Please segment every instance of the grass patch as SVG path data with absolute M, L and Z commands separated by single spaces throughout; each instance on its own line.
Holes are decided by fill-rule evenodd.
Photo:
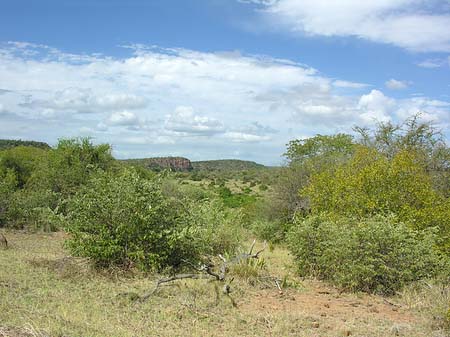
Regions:
M 260 276 L 266 273 L 288 278 L 300 286 L 284 289 L 281 293 L 274 287 L 260 287 L 260 283 L 253 286 L 246 281 L 247 273 L 241 278 L 237 276 L 233 282 L 231 295 L 238 305 L 235 309 L 227 296 L 222 295 L 217 299 L 215 283 L 204 280 L 184 280 L 161 286 L 157 293 L 145 302 L 135 302 L 133 296 L 142 294 L 153 288 L 158 275 L 130 274 L 125 275 L 118 272 L 99 273 L 92 268 L 88 260 L 69 257 L 63 247 L 64 233 L 45 234 L 9 231 L 5 233 L 10 245 L 9 249 L 0 251 L 0 336 L 63 336 L 67 337 L 84 336 L 246 336 L 342 336 L 349 331 L 354 336 L 382 337 L 391 335 L 394 324 L 406 326 L 404 330 L 411 337 L 445 336 L 440 328 L 429 324 L 425 316 L 413 308 L 407 309 L 405 304 L 395 310 L 380 297 L 363 294 L 342 294 L 320 282 L 296 278 L 290 270 L 291 257 L 287 251 L 279 247 L 263 252 L 264 268 L 256 267 Z

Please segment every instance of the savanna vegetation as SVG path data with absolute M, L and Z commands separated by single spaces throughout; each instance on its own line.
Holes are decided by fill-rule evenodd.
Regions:
M 401 124 L 381 123 L 370 129 L 356 128 L 353 134 L 318 135 L 307 139 L 292 140 L 286 147 L 286 167 L 271 168 L 249 162 L 227 161 L 193 163 L 193 169 L 186 172 L 149 170 L 139 161 L 119 161 L 113 158 L 109 144 L 94 144 L 89 138 L 61 139 L 53 149 L 33 142 L 3 141 L 0 153 L 0 232 L 0 289 L 0 336 L 180 336 L 185 335 L 364 336 L 400 335 L 411 336 L 447 336 L 450 325 L 450 149 L 438 130 L 414 116 Z

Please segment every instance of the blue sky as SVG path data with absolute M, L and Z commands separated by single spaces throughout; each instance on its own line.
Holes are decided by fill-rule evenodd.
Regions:
M 120 158 L 171 155 L 182 155 L 194 160 L 226 158 L 250 159 L 267 164 L 280 164 L 287 141 L 295 138 L 312 136 L 317 133 L 350 132 L 354 125 L 370 126 L 379 121 L 399 121 L 421 110 L 425 120 L 432 120 L 449 136 L 450 110 L 450 3 L 445 0 L 380 0 L 376 2 L 309 0 L 89 0 L 3 0 L 0 6 L 0 137 L 43 140 L 53 144 L 61 137 L 90 136 L 97 142 L 110 142 L 113 146 L 115 155 Z

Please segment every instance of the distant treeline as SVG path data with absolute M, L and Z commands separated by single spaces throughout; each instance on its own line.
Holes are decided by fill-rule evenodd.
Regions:
M 15 147 L 20 146 L 31 146 L 44 149 L 50 149 L 50 147 L 47 143 L 43 142 L 31 141 L 18 140 L 0 139 L 0 150 L 2 149 L 6 149 Z

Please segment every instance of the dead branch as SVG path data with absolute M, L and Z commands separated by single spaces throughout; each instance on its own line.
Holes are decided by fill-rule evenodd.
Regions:
M 255 240 L 254 240 L 249 251 L 249 253 L 243 253 L 237 256 L 232 259 L 232 263 L 240 263 L 238 262 L 244 261 L 248 259 L 258 259 L 260 254 L 267 248 L 267 243 L 265 240 L 264 243 L 263 248 L 253 254 L 252 252 L 255 244 Z
M 221 282 L 225 282 L 228 270 L 229 270 L 228 265 L 231 264 L 239 263 L 248 259 L 255 259 L 259 258 L 259 254 L 266 249 L 267 244 L 265 241 L 263 248 L 255 253 L 253 251 L 256 241 L 254 240 L 250 248 L 248 253 L 241 254 L 235 257 L 229 262 L 223 255 L 219 254 L 218 256 L 222 263 L 220 265 L 217 272 L 212 269 L 216 266 L 210 261 L 200 265 L 196 265 L 187 260 L 182 261 L 190 266 L 194 270 L 198 272 L 196 273 L 179 274 L 169 277 L 160 279 L 156 281 L 155 286 L 153 290 L 139 297 L 139 301 L 145 301 L 156 292 L 161 284 L 172 282 L 177 280 L 188 279 L 208 279 Z M 231 278 L 231 280 L 227 281 L 222 288 L 222 293 L 230 298 L 231 303 L 235 308 L 236 304 L 235 301 L 230 297 L 231 289 L 230 285 L 234 278 Z M 276 282 L 277 287 L 280 288 L 279 283 Z

